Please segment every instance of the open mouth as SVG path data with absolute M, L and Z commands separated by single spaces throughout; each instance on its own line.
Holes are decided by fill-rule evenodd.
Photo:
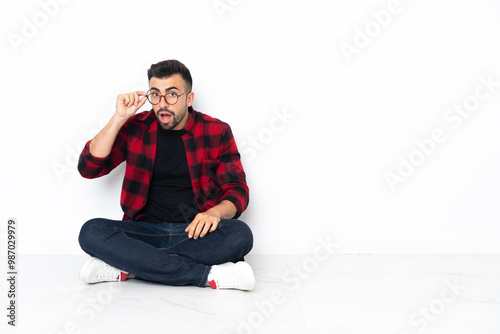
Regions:
M 163 112 L 159 112 L 158 117 L 161 122 L 165 124 L 169 123 L 170 121 L 173 117 L 173 115 L 168 112 L 161 111 Z

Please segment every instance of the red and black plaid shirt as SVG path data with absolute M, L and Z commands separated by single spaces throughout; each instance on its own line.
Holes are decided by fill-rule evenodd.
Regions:
M 185 149 L 194 195 L 199 208 L 203 212 L 218 204 L 223 200 L 229 200 L 237 207 L 236 219 L 246 209 L 249 198 L 249 192 L 244 171 L 240 160 L 240 156 L 229 125 L 217 119 L 196 111 L 189 107 L 191 118 L 185 128 L 186 132 L 182 137 Z M 156 115 L 152 111 L 139 113 L 130 118 L 120 131 L 114 143 L 110 154 L 104 158 L 93 157 L 89 152 L 90 141 L 86 143 L 79 160 L 78 169 L 81 175 L 86 178 L 96 178 L 107 174 L 124 161 L 126 161 L 126 167 L 121 196 L 121 205 L 124 212 L 123 220 L 138 220 L 143 215 L 138 213 L 145 205 L 147 201 L 149 185 L 152 178 L 156 154 L 158 126 Z

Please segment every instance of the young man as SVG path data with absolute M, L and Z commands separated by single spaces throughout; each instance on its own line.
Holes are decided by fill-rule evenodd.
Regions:
M 132 277 L 173 285 L 185 285 L 210 286 L 214 288 L 252 290 L 255 284 L 253 270 L 242 258 L 252 249 L 253 237 L 250 228 L 243 222 L 237 219 L 247 207 L 249 196 L 245 175 L 231 130 L 228 124 L 192 109 L 193 98 L 191 73 L 183 64 L 176 60 L 168 60 L 152 65 L 148 72 L 150 90 L 146 92 L 138 91 L 117 96 L 116 113 L 98 135 L 87 143 L 80 156 L 78 170 L 84 178 L 96 178 L 107 174 L 125 160 L 126 167 L 121 196 L 121 205 L 124 213 L 123 220 L 91 219 L 82 226 L 79 239 L 82 249 L 91 256 L 82 267 L 80 278 L 86 282 L 121 281 Z M 147 112 L 135 113 L 148 99 L 153 109 Z

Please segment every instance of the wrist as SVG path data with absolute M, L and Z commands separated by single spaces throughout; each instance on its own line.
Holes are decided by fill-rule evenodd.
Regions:
M 216 218 L 221 219 L 222 215 L 222 213 L 217 207 L 213 207 L 208 210 L 207 209 L 207 214 L 208 213 L 213 216 L 218 217 Z
M 119 129 L 127 122 L 128 118 L 129 117 L 126 117 L 120 116 L 115 113 L 110 120 L 109 125 L 114 128 Z

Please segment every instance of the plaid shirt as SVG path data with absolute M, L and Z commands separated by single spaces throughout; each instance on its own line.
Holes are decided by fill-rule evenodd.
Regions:
M 244 171 L 240 160 L 240 156 L 229 125 L 217 119 L 196 111 L 189 107 L 191 117 L 185 129 L 186 133 L 182 136 L 194 194 L 199 209 L 203 212 L 218 204 L 223 200 L 229 200 L 237 207 L 236 219 L 246 209 L 249 199 L 249 192 Z M 121 206 L 124 212 L 123 220 L 138 220 L 144 215 L 138 213 L 145 205 L 147 201 L 149 185 L 152 178 L 156 154 L 158 127 L 158 123 L 155 113 L 152 111 L 139 113 L 130 118 L 120 131 L 114 143 L 110 154 L 104 158 L 93 157 L 89 151 L 90 141 L 87 142 L 79 158 L 78 169 L 82 176 L 89 179 L 99 177 L 107 174 L 124 161 L 126 161 L 126 167 L 121 196 Z

